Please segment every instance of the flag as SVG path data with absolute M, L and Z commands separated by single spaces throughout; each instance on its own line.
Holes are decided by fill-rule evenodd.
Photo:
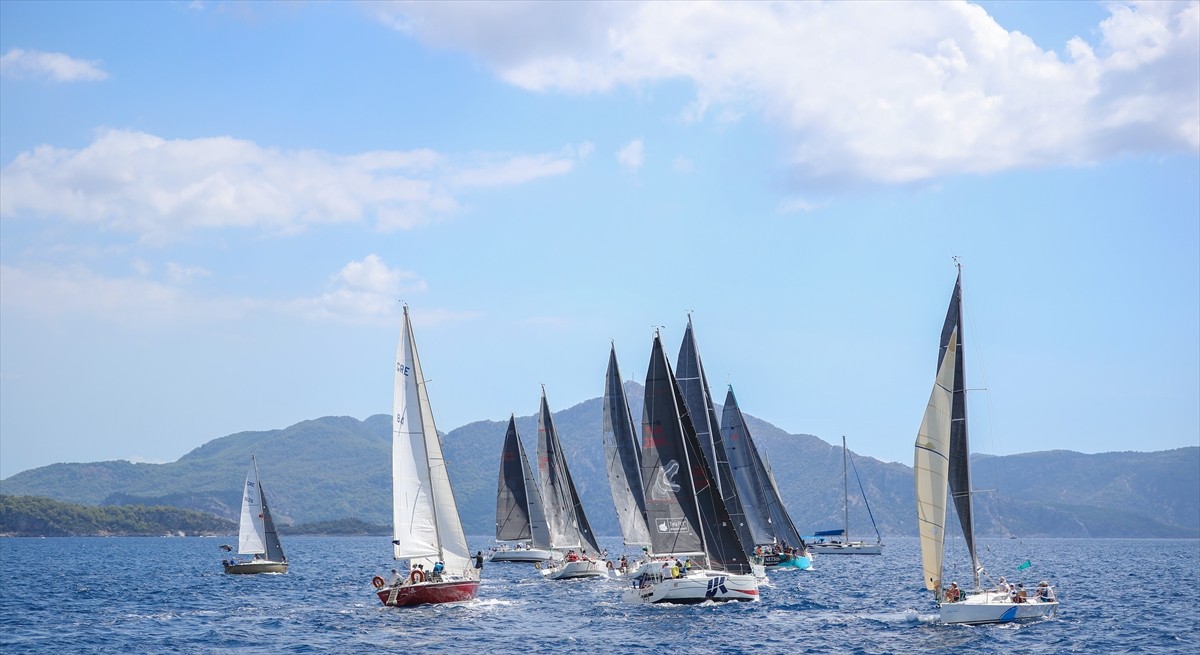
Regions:
M 1030 560 L 1026 560 L 1026 561 L 1019 565 L 1017 568 L 1018 571 L 1022 571 L 1031 567 L 1031 563 Z

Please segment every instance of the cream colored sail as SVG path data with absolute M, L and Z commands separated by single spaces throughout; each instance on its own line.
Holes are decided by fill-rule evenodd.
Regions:
M 957 329 L 950 337 L 947 349 L 938 369 L 935 383 L 915 442 L 914 473 L 920 540 L 926 589 L 940 593 L 941 585 L 947 497 L 952 402 L 955 361 L 957 354 Z
M 430 563 L 440 559 L 448 572 L 469 571 L 469 551 L 450 483 L 423 376 L 407 307 L 404 311 L 402 331 L 397 350 L 393 405 L 393 500 L 394 558 L 399 559 L 421 559 Z

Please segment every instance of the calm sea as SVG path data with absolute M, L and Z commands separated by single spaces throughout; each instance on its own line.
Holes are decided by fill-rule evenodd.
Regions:
M 286 575 L 232 576 L 222 573 L 219 546 L 230 538 L 90 538 L 0 539 L 0 651 L 7 653 L 371 653 L 377 652 L 522 654 L 605 653 L 1200 653 L 1200 542 L 1191 540 L 992 540 L 982 542 L 982 558 L 995 574 L 1030 584 L 1044 578 L 1056 582 L 1063 605 L 1057 618 L 1030 623 L 975 627 L 939 625 L 929 596 L 921 589 L 917 540 L 891 539 L 882 556 L 819 556 L 815 571 L 775 573 L 761 603 L 679 607 L 626 605 L 620 602 L 620 584 L 606 580 L 547 582 L 530 565 L 486 563 L 479 600 L 465 605 L 394 609 L 381 606 L 370 585 L 371 576 L 391 570 L 389 539 L 377 537 L 284 537 L 292 571 Z M 471 543 L 485 550 L 490 541 L 476 537 Z M 601 542 L 619 553 L 618 538 Z M 1015 567 L 1028 559 L 1034 566 L 1020 573 Z M 951 573 L 962 583 L 970 574 Z

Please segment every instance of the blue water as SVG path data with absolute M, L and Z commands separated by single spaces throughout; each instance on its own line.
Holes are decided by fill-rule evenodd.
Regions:
M 1044 578 L 1055 581 L 1063 604 L 1057 618 L 1029 623 L 973 627 L 939 625 L 929 596 L 921 589 L 917 540 L 890 539 L 883 556 L 818 556 L 814 571 L 774 573 L 761 603 L 642 607 L 620 603 L 621 585 L 607 580 L 548 582 L 528 565 L 486 563 L 479 600 L 465 605 L 395 609 L 379 604 L 369 579 L 393 568 L 387 537 L 284 537 L 292 570 L 286 575 L 230 576 L 221 571 L 219 545 L 229 538 L 94 538 L 0 539 L 0 653 L 487 653 L 825 653 L 1200 653 L 1200 542 L 1193 540 L 992 540 L 982 542 L 982 557 L 995 573 L 1030 584 Z M 1035 566 L 1018 574 L 1015 566 L 1028 558 Z M 619 553 L 619 539 L 601 541 Z M 474 538 L 475 547 L 486 549 L 489 540 Z M 951 572 L 961 584 L 970 574 Z

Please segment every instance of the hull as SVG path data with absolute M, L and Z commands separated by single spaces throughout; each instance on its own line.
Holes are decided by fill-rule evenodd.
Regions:
M 1024 603 L 1014 603 L 1009 601 L 1006 594 L 984 593 L 971 595 L 961 602 L 940 604 L 939 612 L 941 621 L 948 624 L 977 624 L 998 623 L 1045 618 L 1055 616 L 1059 603 L 1057 601 L 1041 602 L 1032 599 Z
M 801 570 L 811 570 L 813 566 L 812 558 L 807 556 L 791 556 L 785 559 L 778 559 L 773 565 L 769 559 L 765 569 L 769 571 L 792 569 Z
M 631 586 L 623 593 L 622 601 L 633 604 L 695 604 L 709 601 L 718 602 L 751 602 L 760 600 L 757 581 L 753 575 L 736 575 L 720 571 L 702 570 L 693 572 L 682 578 L 662 578 L 658 576 L 639 576 L 633 580 Z
M 225 573 L 230 574 L 244 574 L 275 573 L 280 574 L 287 573 L 288 567 L 287 562 L 258 561 L 238 562 L 233 562 L 227 561 L 223 563 Z
M 579 578 L 602 577 L 608 575 L 604 562 L 597 560 L 581 560 L 570 562 L 563 562 L 542 570 L 542 574 L 546 579 L 555 580 L 561 580 Z
M 463 602 L 476 599 L 480 582 L 473 580 L 459 580 L 461 581 L 430 582 L 381 588 L 376 593 L 383 605 L 399 607 L 433 604 Z
M 552 555 L 551 551 L 542 549 L 506 549 L 495 551 L 488 560 L 492 562 L 522 562 L 526 563 L 535 562 L 544 562 L 550 560 Z
M 879 555 L 882 553 L 882 544 L 869 544 L 861 542 L 831 542 L 819 543 L 809 543 L 808 550 L 816 554 Z

